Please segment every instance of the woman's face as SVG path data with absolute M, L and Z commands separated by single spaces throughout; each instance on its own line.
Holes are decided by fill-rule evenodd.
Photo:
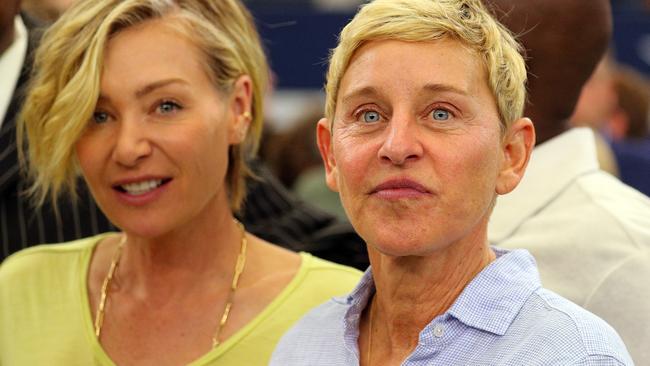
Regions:
M 113 223 L 130 234 L 146 237 L 155 237 L 195 223 L 206 222 L 218 215 L 230 212 L 225 180 L 229 146 L 243 141 L 248 121 L 242 114 L 250 107 L 250 78 L 240 77 L 229 95 L 225 95 L 213 86 L 203 65 L 201 51 L 165 24 L 163 20 L 155 20 L 128 28 L 115 35 L 107 44 L 101 81 L 101 91 L 94 114 L 76 145 L 76 153 L 85 179 L 99 205 Z
M 387 255 L 426 255 L 462 240 L 478 240 L 485 244 L 485 231 L 492 203 L 497 193 L 505 193 L 512 188 L 512 176 L 509 167 L 509 145 L 502 140 L 496 103 L 487 84 L 486 74 L 477 56 L 452 39 L 431 42 L 372 41 L 361 47 L 354 55 L 341 81 L 331 137 L 328 120 L 320 120 L 318 130 L 319 145 L 326 164 L 328 185 L 339 192 L 346 211 L 354 227 L 370 246 Z

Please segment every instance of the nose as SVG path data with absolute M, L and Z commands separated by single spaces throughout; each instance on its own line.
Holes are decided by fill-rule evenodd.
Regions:
M 418 136 L 417 123 L 413 118 L 393 118 L 388 124 L 385 131 L 384 140 L 378 152 L 378 156 L 380 160 L 396 165 L 403 165 L 409 162 L 418 160 L 423 155 L 423 147 L 420 141 L 420 136 Z
M 125 118 L 118 123 L 118 128 L 116 132 L 115 144 L 113 150 L 112 157 L 115 162 L 125 167 L 136 167 L 142 160 L 151 155 L 153 149 L 149 135 L 151 130 L 142 120 L 135 118 Z

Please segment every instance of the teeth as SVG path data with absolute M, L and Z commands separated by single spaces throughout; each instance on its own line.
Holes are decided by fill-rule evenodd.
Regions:
M 145 181 L 121 185 L 121 188 L 128 192 L 129 194 L 136 195 L 141 195 L 150 191 L 156 188 L 162 184 L 162 180 L 155 180 Z

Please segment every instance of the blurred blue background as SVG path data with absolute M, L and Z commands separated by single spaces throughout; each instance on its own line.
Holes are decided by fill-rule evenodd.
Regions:
M 251 9 L 255 17 L 275 74 L 276 87 L 280 89 L 320 89 L 324 82 L 328 50 L 335 46 L 337 34 L 353 15 L 357 5 L 354 0 L 325 1 L 273 0 L 247 0 L 247 4 Z M 632 66 L 650 76 L 650 2 L 639 0 L 613 0 L 614 35 L 613 40 L 614 53 L 618 61 Z

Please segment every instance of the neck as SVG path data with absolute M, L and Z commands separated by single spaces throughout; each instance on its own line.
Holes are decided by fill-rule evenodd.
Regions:
M 162 296 L 170 296 L 176 293 L 181 296 L 186 292 L 199 289 L 202 284 L 215 285 L 215 281 L 229 283 L 240 247 L 242 236 L 241 230 L 234 220 L 231 213 L 227 211 L 219 215 L 212 215 L 209 222 L 188 224 L 181 230 L 150 238 L 127 233 L 127 242 L 124 247 L 115 281 L 128 291 L 132 291 L 142 296 L 147 296 L 154 290 Z M 161 289 L 165 289 L 167 293 L 160 294 Z
M 406 354 L 410 353 L 417 345 L 420 331 L 435 318 L 448 310 L 469 282 L 484 268 L 495 259 L 495 255 L 485 240 L 476 242 L 457 243 L 426 256 L 393 257 L 384 255 L 369 247 L 370 256 L 376 288 L 375 303 L 376 308 L 373 320 L 377 345 L 384 343 L 379 349 Z

